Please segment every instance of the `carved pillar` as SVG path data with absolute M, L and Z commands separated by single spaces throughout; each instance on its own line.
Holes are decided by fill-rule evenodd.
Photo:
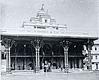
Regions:
M 8 61 L 9 65 L 8 63 L 9 69 L 10 72 L 11 70 L 11 62 L 10 51 L 10 46 L 8 49 L 8 56 L 9 54 L 8 58 L 9 56 L 8 60 L 9 62 Z
M 64 61 L 65 69 L 65 73 L 68 73 L 69 68 L 68 63 L 68 53 L 69 43 L 71 42 L 67 41 L 63 41 L 64 53 Z
M 9 72 L 10 71 L 9 62 L 10 58 L 9 60 L 9 55 L 10 51 L 9 53 L 9 48 L 7 44 L 6 43 L 5 47 L 6 59 L 6 72 Z
M 15 45 L 15 60 L 14 65 L 14 69 L 17 70 L 17 52 L 16 47 L 17 49 L 17 43 L 13 44 Z
M 24 59 L 24 70 L 26 70 L 26 58 L 25 56 Z M 26 56 L 26 44 L 24 44 L 24 55 Z
M 64 58 L 65 68 L 65 72 L 68 73 L 68 47 L 67 44 L 64 48 Z
M 93 42 L 88 40 L 87 44 L 86 47 L 87 45 L 88 57 L 88 66 L 87 64 L 88 70 L 92 70 L 92 66 L 91 55 L 91 51 L 93 44 Z
M 40 58 L 39 54 L 40 50 L 40 40 L 36 40 L 36 48 L 35 46 L 36 52 L 36 71 L 37 73 L 40 69 Z
M 38 39 L 33 40 L 35 41 L 31 41 L 31 44 L 35 47 L 36 53 L 36 61 L 35 68 L 35 72 L 38 72 L 40 69 L 40 58 L 39 54 L 41 45 L 40 42 L 40 40 Z
M 6 71 L 9 72 L 11 71 L 11 60 L 10 53 L 10 49 L 14 43 L 14 41 L 10 39 L 4 38 L 2 43 L 3 43 L 5 47 L 6 59 Z
M 36 48 L 36 72 L 40 70 L 40 60 L 39 57 L 40 59 L 39 54 L 39 49 L 41 48 L 37 47 Z

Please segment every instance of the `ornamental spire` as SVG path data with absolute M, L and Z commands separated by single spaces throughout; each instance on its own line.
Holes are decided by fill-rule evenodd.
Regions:
M 44 10 L 44 4 L 42 4 L 41 10 Z

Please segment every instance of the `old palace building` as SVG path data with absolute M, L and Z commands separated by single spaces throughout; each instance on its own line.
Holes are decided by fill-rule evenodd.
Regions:
M 88 53 L 87 55 L 88 59 L 87 69 L 91 70 L 92 69 L 91 54 L 91 48 L 93 45 L 93 41 L 97 39 L 98 38 L 87 34 L 82 34 L 78 33 L 78 34 L 67 32 L 67 27 L 66 25 L 62 25 L 56 24 L 56 21 L 49 15 L 47 11 L 44 10 L 44 6 L 42 5 L 41 9 L 38 11 L 36 17 L 31 17 L 29 21 L 27 22 L 23 22 L 23 24 L 21 28 L 15 29 L 2 29 L 1 31 L 1 35 L 2 57 L 2 64 L 5 69 L 6 72 L 9 72 L 13 70 L 32 70 L 37 72 L 42 69 L 43 69 L 45 62 L 50 63 L 52 69 L 64 68 L 66 73 L 69 69 L 74 68 L 83 68 L 84 66 L 83 61 L 86 56 L 85 51 L 86 49 Z

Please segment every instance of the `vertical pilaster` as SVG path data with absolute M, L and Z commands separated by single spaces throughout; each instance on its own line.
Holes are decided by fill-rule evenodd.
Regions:
M 26 70 L 26 58 L 25 56 L 24 59 L 24 70 Z M 24 55 L 26 56 L 26 44 L 24 44 Z
M 10 39 L 5 38 L 2 40 L 2 44 L 3 43 L 5 47 L 6 59 L 6 72 L 10 72 L 11 70 L 11 60 L 10 53 L 10 49 L 14 43 L 14 41 Z
M 6 44 L 5 48 L 6 50 L 5 49 L 6 55 L 6 72 L 10 72 L 11 70 L 11 66 L 10 53 L 10 46 L 9 48 Z
M 9 65 L 8 63 L 9 69 L 10 72 L 11 70 L 11 63 L 10 52 L 10 46 L 8 49 L 8 56 L 9 58 L 8 59 L 9 63 L 8 61 Z
M 64 48 L 64 58 L 65 68 L 65 72 L 68 73 L 68 47 L 67 44 Z
M 37 73 L 40 69 L 38 68 L 40 68 L 39 61 L 39 50 L 37 46 L 36 49 L 36 71 Z
M 9 49 L 7 45 L 5 46 L 6 58 L 6 72 L 9 72 Z
M 36 40 L 36 44 L 35 48 L 36 52 L 36 63 L 35 72 L 38 72 L 40 69 L 40 58 L 39 54 L 40 48 L 40 40 Z
M 36 62 L 35 71 L 36 73 L 38 65 L 37 62 L 38 64 L 38 58 L 37 60 L 38 55 L 37 57 L 38 52 L 37 54 L 38 51 L 36 47 Z
M 64 53 L 64 61 L 65 69 L 65 73 L 68 73 L 69 68 L 68 63 L 68 50 L 70 42 L 68 41 L 63 41 Z
M 17 58 L 16 55 L 17 57 L 17 52 L 16 48 L 17 48 L 15 44 L 15 58 L 14 69 L 17 70 L 17 65 L 16 67 L 17 63 Z
M 40 69 L 40 62 L 39 49 L 41 48 L 37 47 L 36 48 L 36 71 L 37 73 Z

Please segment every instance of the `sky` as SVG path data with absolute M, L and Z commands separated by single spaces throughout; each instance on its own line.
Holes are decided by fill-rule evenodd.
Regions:
M 52 17 L 56 19 L 57 24 L 66 24 L 68 28 L 68 31 L 73 32 L 80 32 L 92 34 L 97 35 L 99 34 L 98 32 L 99 32 L 98 23 L 99 19 L 98 18 L 99 14 L 97 13 L 99 13 L 98 4 L 98 0 L 2 0 L 0 1 L 1 7 L 1 22 L 3 27 L 6 28 L 18 28 L 22 26 L 23 21 L 27 21 L 31 18 L 30 17 L 36 16 L 37 11 L 41 8 L 42 4 L 44 4 L 45 11 L 46 10 L 48 10 L 48 12 Z

